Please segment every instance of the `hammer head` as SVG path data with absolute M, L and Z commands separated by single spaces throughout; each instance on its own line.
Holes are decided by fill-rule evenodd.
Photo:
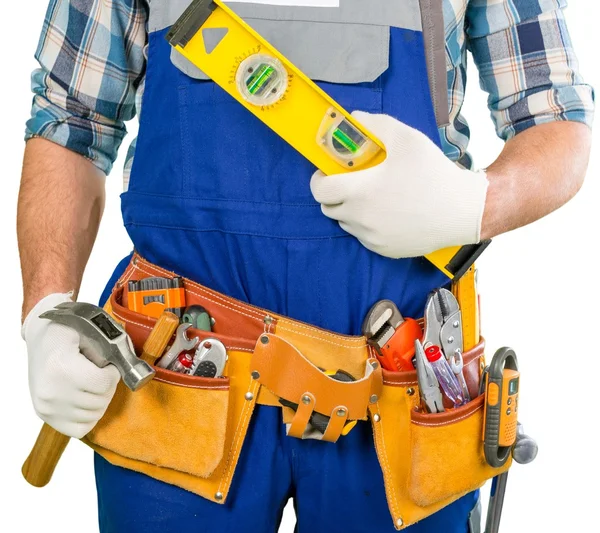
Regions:
M 81 302 L 65 302 L 44 313 L 40 317 L 62 324 L 73 329 L 79 333 L 80 339 L 80 349 L 83 355 L 100 368 L 112 364 L 117 367 L 126 386 L 133 391 L 139 389 L 154 377 L 155 372 L 150 365 L 137 357 L 130 339 L 120 324 L 114 321 L 111 316 L 102 309 L 92 304 Z

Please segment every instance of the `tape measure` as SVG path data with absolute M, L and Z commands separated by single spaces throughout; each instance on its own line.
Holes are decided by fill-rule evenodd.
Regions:
M 493 467 L 498 468 L 504 465 L 509 459 L 512 447 L 516 443 L 518 422 L 517 418 L 519 385 L 520 377 L 516 353 L 511 348 L 501 348 L 495 354 L 485 377 L 486 389 L 486 401 L 484 415 L 484 427 L 483 431 L 484 449 L 486 461 Z
M 169 31 L 166 38 L 172 46 L 242 105 L 298 151 L 326 175 L 337 174 L 370 168 L 383 162 L 386 158 L 385 146 L 380 141 L 293 64 L 219 0 L 194 0 Z M 459 279 L 491 242 L 485 241 L 479 244 L 445 249 L 424 256 L 451 279 Z

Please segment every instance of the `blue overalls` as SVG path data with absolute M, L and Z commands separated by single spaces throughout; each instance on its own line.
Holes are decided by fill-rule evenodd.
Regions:
M 150 26 L 145 91 L 133 169 L 128 191 L 121 196 L 124 222 L 137 251 L 148 260 L 227 295 L 336 332 L 357 335 L 369 306 L 381 299 L 395 300 L 404 316 L 422 316 L 427 293 L 449 280 L 424 259 L 394 260 L 373 254 L 323 214 L 310 193 L 309 183 L 314 167 L 211 81 L 190 76 L 172 62 L 172 49 L 164 38 L 168 28 Z M 383 481 L 369 424 L 362 423 L 335 444 L 286 437 L 279 408 L 257 405 L 227 502 L 220 506 L 178 488 L 112 465 L 95 456 L 101 533 L 172 533 L 213 532 L 258 533 L 276 531 L 287 499 L 294 498 L 299 533 L 395 532 L 386 501 Z M 319 85 L 346 109 L 389 114 L 418 129 L 440 144 L 430 90 L 422 31 L 392 26 L 384 35 L 390 64 L 375 80 L 350 83 L 319 81 Z M 469 514 L 477 502 L 477 493 L 466 496 L 408 530 L 414 532 L 467 533 Z M 107 292 L 128 263 L 123 260 L 107 286 Z

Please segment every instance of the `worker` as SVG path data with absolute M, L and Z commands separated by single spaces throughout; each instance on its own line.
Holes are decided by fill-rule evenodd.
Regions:
M 581 187 L 588 161 L 594 103 L 592 89 L 583 82 L 564 18 L 562 0 L 444 0 L 439 3 L 392 0 L 259 0 L 228 3 L 385 144 L 388 159 L 371 169 L 325 176 L 175 51 L 164 36 L 191 0 L 51 0 L 36 53 L 39 68 L 32 73 L 33 107 L 26 129 L 26 146 L 18 209 L 18 231 L 24 289 L 22 335 L 28 348 L 30 392 L 37 415 L 60 432 L 79 439 L 90 432 L 106 412 L 120 377 L 115 367 L 97 368 L 79 353 L 76 331 L 39 318 L 40 313 L 76 297 L 103 213 L 105 182 L 126 132 L 125 123 L 136 115 L 140 118 L 139 136 L 130 145 L 124 169 L 123 219 L 136 251 L 146 260 L 237 299 L 334 332 L 360 336 L 363 317 L 374 302 L 391 298 L 406 316 L 421 317 L 428 292 L 447 283 L 447 277 L 419 256 L 445 247 L 477 243 L 536 221 L 566 203 Z M 287 437 L 278 406 L 256 406 L 227 501 L 219 505 L 183 489 L 94 456 L 101 533 L 229 531 L 258 533 L 277 530 L 287 499 L 294 498 L 299 532 L 394 532 L 370 426 L 362 422 L 335 444 Z M 474 58 L 498 134 L 507 144 L 488 169 L 476 169 L 467 150 L 470 132 L 463 114 L 468 50 Z M 407 529 L 412 532 L 476 533 L 478 492 L 466 495 Z M 433 49 L 423 34 L 445 28 L 445 41 Z M 102 303 L 128 263 L 125 258 L 109 281 Z M 202 441 L 189 454 L 203 454 Z

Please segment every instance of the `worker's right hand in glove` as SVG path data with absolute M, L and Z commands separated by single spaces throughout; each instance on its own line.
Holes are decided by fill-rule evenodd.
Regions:
M 71 328 L 38 317 L 43 313 L 53 308 L 57 305 L 71 300 L 70 294 L 52 294 L 40 300 L 29 313 L 22 326 L 21 334 L 27 345 L 29 370 L 29 386 L 34 408 L 40 418 L 61 433 L 74 438 L 81 438 L 91 431 L 105 412 L 115 392 L 120 376 L 118 370 L 112 364 L 100 369 L 87 359 L 79 350 L 79 334 Z

